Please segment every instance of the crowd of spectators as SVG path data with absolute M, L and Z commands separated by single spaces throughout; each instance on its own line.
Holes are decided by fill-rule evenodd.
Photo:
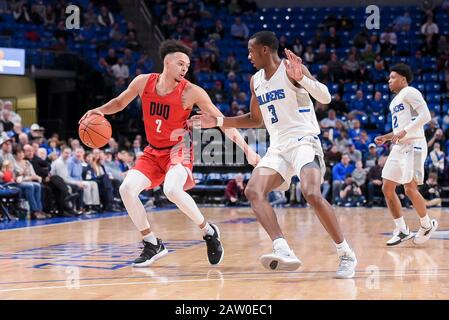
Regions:
M 66 141 L 60 141 L 58 133 L 45 138 L 45 129 L 37 124 L 33 124 L 28 128 L 23 129 L 20 122 L 15 122 L 10 130 L 0 130 L 0 198 L 12 197 L 22 201 L 15 202 L 19 209 L 29 212 L 31 219 L 44 219 L 59 216 L 65 217 L 104 212 L 123 211 L 123 206 L 119 194 L 119 187 L 127 172 L 133 165 L 136 158 L 141 155 L 142 135 L 137 135 L 131 150 L 118 149 L 117 143 L 113 137 L 104 150 L 95 149 L 87 151 L 82 147 L 79 140 L 71 138 Z M 11 115 L 8 105 L 10 101 L 0 101 L 0 113 Z M 16 121 L 21 119 L 10 116 Z

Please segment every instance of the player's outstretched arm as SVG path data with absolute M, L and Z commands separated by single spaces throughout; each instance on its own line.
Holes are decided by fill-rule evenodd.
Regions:
M 200 115 L 195 116 L 190 119 L 193 121 L 198 121 L 201 123 L 201 127 L 206 128 L 210 128 L 218 126 L 220 127 L 239 128 L 257 128 L 261 127 L 263 123 L 263 119 L 253 86 L 253 78 L 251 78 L 250 83 L 251 92 L 250 107 L 250 112 L 240 116 L 230 117 L 225 117 L 220 113 L 213 114 L 209 113 L 203 113 Z
M 131 82 L 126 90 L 121 93 L 118 97 L 112 99 L 105 104 L 97 108 L 87 111 L 80 120 L 80 121 L 92 114 L 99 114 L 103 116 L 104 114 L 108 115 L 117 113 L 127 107 L 127 106 L 139 93 L 139 88 L 145 85 L 145 80 L 144 75 L 140 75 L 135 78 Z
M 194 97 L 193 104 L 195 104 L 200 108 L 203 113 L 200 117 L 207 115 L 211 118 L 223 117 L 223 115 L 219 109 L 215 106 L 208 95 L 205 90 L 195 85 L 191 85 L 193 86 L 190 94 Z M 255 166 L 260 161 L 260 157 L 246 142 L 237 129 L 233 128 L 221 128 L 225 135 L 239 146 L 244 152 L 246 156 L 249 163 Z
M 322 84 L 313 77 L 308 69 L 302 64 L 302 60 L 291 51 L 287 49 L 285 49 L 286 58 L 284 62 L 286 68 L 286 72 L 289 78 L 295 82 L 299 83 L 312 97 L 323 104 L 327 104 L 331 102 L 331 96 L 328 89 L 326 85 Z

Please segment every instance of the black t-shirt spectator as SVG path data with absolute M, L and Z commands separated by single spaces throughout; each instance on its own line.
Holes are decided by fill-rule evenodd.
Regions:
M 44 178 L 48 177 L 51 170 L 51 164 L 47 161 L 44 160 L 40 158 L 35 155 L 32 159 L 28 159 L 31 163 L 37 175 L 43 178 Z
M 3 125 L 3 127 L 4 131 L 8 131 L 13 130 L 14 125 L 13 122 L 9 121 L 10 120 L 4 121 L 6 120 L 1 120 L 1 122 Z

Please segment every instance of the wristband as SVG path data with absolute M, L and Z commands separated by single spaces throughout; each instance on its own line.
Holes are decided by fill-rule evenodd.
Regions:
M 215 124 L 219 127 L 222 127 L 224 122 L 224 118 L 222 117 L 217 117 L 217 124 Z

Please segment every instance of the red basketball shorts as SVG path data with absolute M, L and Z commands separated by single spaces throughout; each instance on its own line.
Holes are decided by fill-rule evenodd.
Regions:
M 192 189 L 195 185 L 192 173 L 193 165 L 193 147 L 184 147 L 175 146 L 172 148 L 159 150 L 155 149 L 148 145 L 144 150 L 144 153 L 137 160 L 135 166 L 131 169 L 135 169 L 143 173 L 151 182 L 151 186 L 147 189 L 152 189 L 164 182 L 166 174 L 170 168 L 178 164 L 182 164 L 187 169 L 188 177 L 184 185 L 184 190 Z

